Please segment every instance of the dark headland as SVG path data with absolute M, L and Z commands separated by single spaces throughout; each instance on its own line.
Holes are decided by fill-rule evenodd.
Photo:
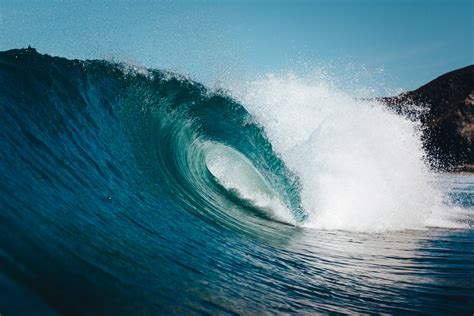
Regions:
M 398 113 L 406 115 L 416 115 L 420 120 L 423 132 L 422 136 L 425 149 L 432 162 L 436 162 L 432 166 L 442 170 L 474 172 L 474 151 L 473 147 L 474 135 L 474 64 L 466 67 L 452 71 L 441 76 L 413 91 L 406 92 L 394 97 L 385 97 L 377 99 L 392 108 Z

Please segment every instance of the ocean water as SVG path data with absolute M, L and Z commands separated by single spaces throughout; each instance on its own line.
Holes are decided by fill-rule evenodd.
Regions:
M 83 61 L 49 57 L 30 49 L 0 52 L 0 149 L 0 315 L 99 315 L 240 314 L 389 313 L 472 314 L 474 310 L 474 175 L 434 173 L 428 169 L 417 123 L 392 113 L 377 102 L 356 100 L 324 80 L 306 80 L 293 76 L 266 76 L 254 81 L 234 82 L 221 89 L 211 89 L 177 74 L 103 61 Z

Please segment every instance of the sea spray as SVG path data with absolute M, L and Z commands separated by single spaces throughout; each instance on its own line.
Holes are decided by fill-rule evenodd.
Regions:
M 428 225 L 453 225 L 446 221 L 446 207 L 442 204 L 443 196 L 433 185 L 433 176 L 426 164 L 417 122 L 396 114 L 377 102 L 357 99 L 337 89 L 326 79 L 305 80 L 293 75 L 280 76 L 268 75 L 263 78 L 232 86 L 230 90 L 233 96 L 240 100 L 258 123 L 263 127 L 273 147 L 290 169 L 297 174 L 302 183 L 301 191 L 302 205 L 309 217 L 304 226 L 314 228 L 337 229 L 364 231 L 379 231 L 422 228 Z

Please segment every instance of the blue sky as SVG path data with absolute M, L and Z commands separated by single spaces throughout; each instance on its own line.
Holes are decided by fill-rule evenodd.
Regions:
M 114 1 L 12 1 L 0 0 L 0 51 L 30 45 L 41 52 L 73 58 L 113 58 L 152 67 L 168 69 L 188 74 L 209 84 L 222 77 L 273 72 L 300 72 L 311 68 L 326 67 L 336 76 L 360 77 L 362 81 L 379 80 L 391 91 L 414 89 L 442 73 L 474 63 L 474 14 L 473 1 L 447 0 L 443 1 L 403 0 L 303 1 Z

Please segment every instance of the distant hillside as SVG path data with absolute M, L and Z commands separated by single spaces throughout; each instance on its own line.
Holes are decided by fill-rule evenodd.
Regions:
M 474 165 L 474 150 L 473 146 L 474 138 L 474 64 L 445 74 L 415 90 L 404 93 L 398 96 L 381 98 L 379 100 L 393 108 L 400 113 L 409 114 L 414 111 L 413 104 L 420 106 L 423 110 L 420 119 L 424 129 L 423 139 L 425 147 L 429 155 L 437 161 L 443 169 L 450 169 L 471 168 L 467 165 Z

